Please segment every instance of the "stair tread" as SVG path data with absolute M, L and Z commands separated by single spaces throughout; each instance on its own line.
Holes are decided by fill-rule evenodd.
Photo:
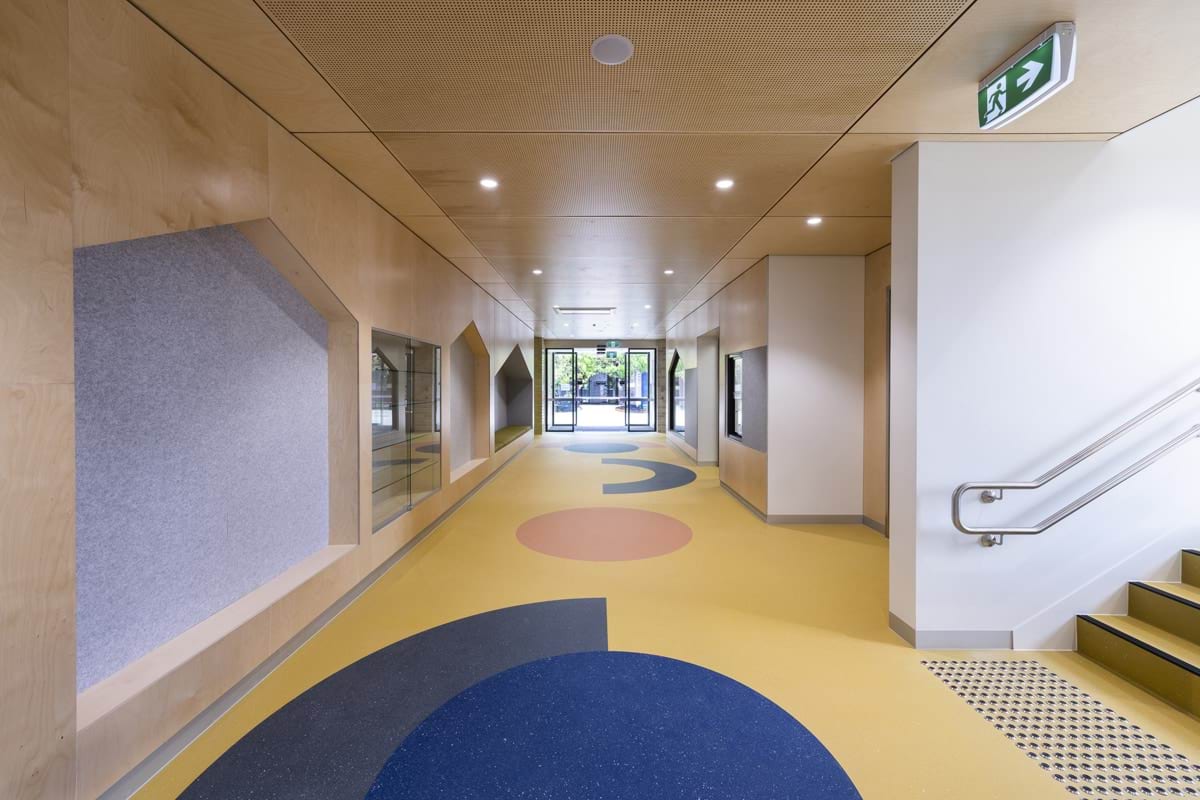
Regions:
M 1165 653 L 1189 665 L 1192 672 L 1200 674 L 1200 646 L 1183 638 L 1170 633 L 1150 623 L 1126 615 L 1085 615 L 1123 633 L 1128 636 Z
M 1136 582 L 1175 596 L 1198 606 L 1200 606 L 1200 587 L 1190 585 L 1185 583 L 1167 582 Z

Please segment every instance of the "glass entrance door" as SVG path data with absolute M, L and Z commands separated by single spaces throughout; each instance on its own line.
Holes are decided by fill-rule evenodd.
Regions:
M 626 353 L 625 383 L 627 394 L 625 406 L 626 412 L 626 427 L 628 431 L 652 431 L 656 430 L 655 375 L 655 363 L 656 351 L 652 349 L 630 348 Z
M 545 431 L 574 431 L 577 422 L 576 411 L 576 354 L 574 349 L 559 349 L 551 348 L 546 350 L 546 385 L 545 389 L 546 405 L 545 415 L 546 422 Z

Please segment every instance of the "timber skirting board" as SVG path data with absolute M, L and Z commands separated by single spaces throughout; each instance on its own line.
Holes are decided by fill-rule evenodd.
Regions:
M 439 525 L 533 441 L 532 431 L 527 433 L 459 481 L 460 494 L 445 486 L 440 494 L 446 504 L 429 523 L 402 540 L 390 556 L 371 568 L 367 544 L 330 546 L 78 696 L 78 797 L 127 797 L 332 618 Z M 414 509 L 434 510 L 436 495 Z

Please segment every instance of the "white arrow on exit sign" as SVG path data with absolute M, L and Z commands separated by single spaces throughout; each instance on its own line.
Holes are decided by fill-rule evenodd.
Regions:
M 1033 85 L 1044 66 L 1040 61 L 1030 61 L 1023 65 L 1025 71 L 1017 80 L 1018 87 L 1026 91 Z

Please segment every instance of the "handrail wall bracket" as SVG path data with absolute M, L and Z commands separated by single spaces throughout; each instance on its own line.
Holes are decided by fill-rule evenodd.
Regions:
M 971 527 L 961 520 L 961 500 L 968 492 L 979 492 L 979 500 L 986 505 L 1003 500 L 1005 490 L 1036 490 L 1094 455 L 1122 436 L 1191 394 L 1200 392 L 1200 378 L 1186 385 L 1034 480 L 1021 482 L 971 482 L 962 484 L 953 492 L 951 513 L 954 526 L 963 534 L 979 536 L 979 543 L 985 547 L 1003 545 L 1005 535 L 1038 535 L 1052 527 L 1183 445 L 1200 437 L 1200 424 L 1191 427 L 1078 499 L 1031 527 Z

